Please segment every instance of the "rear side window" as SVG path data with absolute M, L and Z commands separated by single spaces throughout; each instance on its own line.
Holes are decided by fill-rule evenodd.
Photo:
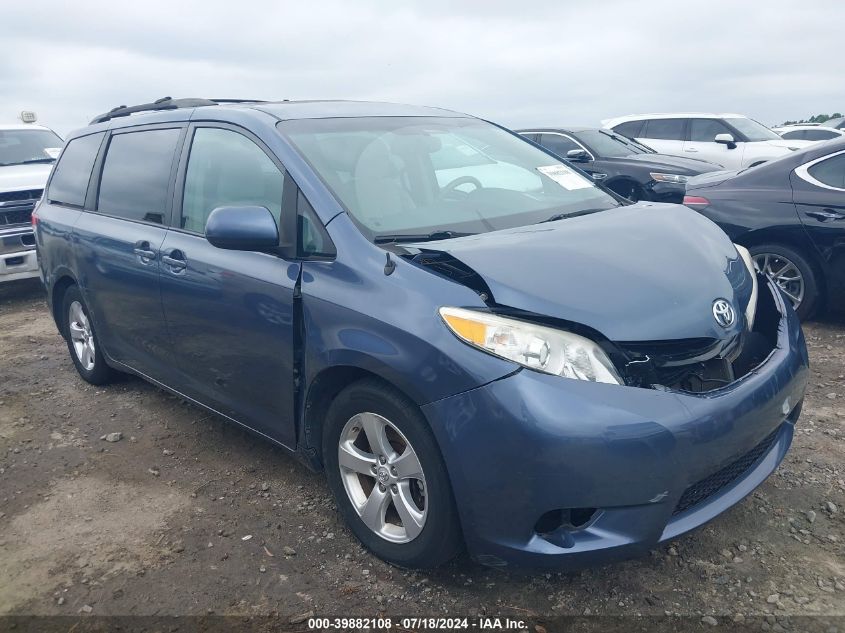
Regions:
M 668 140 L 684 140 L 684 119 L 652 119 L 647 121 L 642 137 L 644 138 Z
M 168 189 L 175 151 L 181 130 L 175 128 L 138 131 L 113 135 L 106 154 L 101 178 L 97 208 L 101 213 L 131 220 L 161 224 L 165 222 Z
M 841 189 L 845 189 L 845 154 L 840 154 L 831 158 L 818 163 L 810 168 L 807 172 L 815 179 L 829 186 Z
M 69 141 L 62 153 L 52 178 L 47 198 L 54 203 L 80 207 L 84 205 L 87 190 L 93 166 L 100 146 L 105 133 L 99 133 L 76 138 Z
M 223 206 L 262 206 L 270 210 L 279 227 L 280 222 L 284 176 L 282 172 L 261 148 L 250 139 L 235 131 L 218 128 L 197 128 L 194 134 L 186 172 L 182 207 L 181 228 L 204 235 L 207 218 L 215 208 Z
M 564 159 L 568 151 L 576 149 L 581 149 L 583 148 L 569 137 L 554 134 L 540 134 L 540 144 Z
M 715 142 L 715 136 L 719 134 L 730 134 L 736 136 L 727 126 L 717 119 L 692 119 L 690 126 L 690 136 L 689 140 L 693 142 Z
M 614 127 L 613 131 L 629 138 L 643 137 L 642 133 L 642 129 L 644 125 L 644 120 L 639 120 L 637 121 L 630 121 L 622 123 Z

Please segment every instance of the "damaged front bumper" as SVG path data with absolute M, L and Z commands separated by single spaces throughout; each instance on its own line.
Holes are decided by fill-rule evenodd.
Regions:
M 696 394 L 672 389 L 608 385 L 561 378 L 524 369 L 487 385 L 422 407 L 439 439 L 449 471 L 467 544 L 472 556 L 484 564 L 568 568 L 637 555 L 657 544 L 700 526 L 744 498 L 777 467 L 789 447 L 808 377 L 808 357 L 799 322 L 772 284 L 767 284 L 778 311 L 775 346 L 763 363 L 724 387 Z

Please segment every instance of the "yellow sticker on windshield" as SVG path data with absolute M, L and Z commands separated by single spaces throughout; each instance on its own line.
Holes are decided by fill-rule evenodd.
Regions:
M 591 187 L 592 183 L 565 165 L 557 164 L 558 165 L 543 166 L 537 167 L 537 171 L 548 177 L 563 187 L 568 190 L 573 190 Z

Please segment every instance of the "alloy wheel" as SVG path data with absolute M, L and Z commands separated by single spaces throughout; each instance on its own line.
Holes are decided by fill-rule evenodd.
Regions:
M 805 282 L 800 270 L 795 263 L 781 255 L 770 253 L 760 253 L 753 256 L 755 267 L 758 271 L 772 278 L 792 303 L 793 307 L 797 310 L 804 298 L 805 290 Z
M 95 346 L 94 339 L 89 320 L 85 314 L 80 301 L 74 301 L 70 304 L 68 318 L 68 327 L 72 344 L 78 360 L 83 368 L 87 371 L 93 370 L 95 363 Z
M 338 460 L 343 486 L 354 508 L 366 526 L 382 538 L 393 543 L 408 543 L 419 535 L 425 524 L 429 507 L 424 473 L 419 458 L 410 443 L 397 427 L 384 417 L 374 413 L 359 413 L 348 419 L 341 433 L 338 448 Z

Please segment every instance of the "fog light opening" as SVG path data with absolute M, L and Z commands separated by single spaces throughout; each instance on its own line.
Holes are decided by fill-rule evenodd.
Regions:
M 542 536 L 554 533 L 560 531 L 571 532 L 581 529 L 590 523 L 593 519 L 598 511 L 596 508 L 569 508 L 565 509 L 557 509 L 546 512 L 541 516 L 535 524 L 534 530 L 538 534 Z

